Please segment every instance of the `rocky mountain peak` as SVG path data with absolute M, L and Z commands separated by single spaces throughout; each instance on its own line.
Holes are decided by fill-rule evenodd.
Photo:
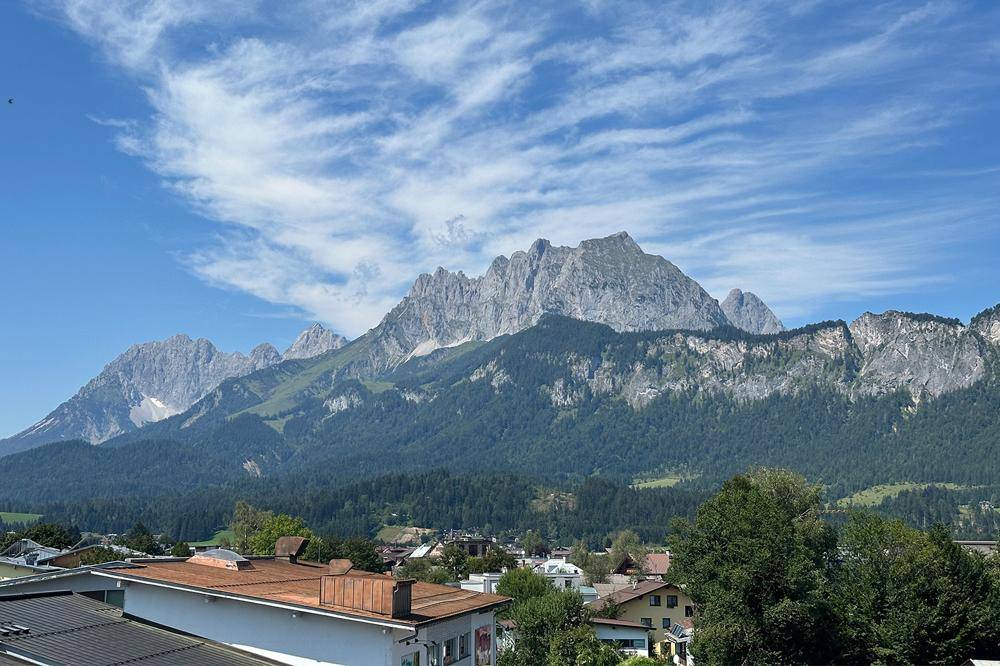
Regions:
M 646 254 L 627 233 L 622 232 L 604 238 L 585 240 L 576 247 L 554 246 L 545 239 L 537 239 L 528 250 L 515 252 L 508 257 L 497 257 L 483 276 L 472 278 L 440 268 L 431 275 L 420 275 L 408 295 L 368 336 L 374 345 L 369 358 L 376 367 L 388 367 L 408 357 L 473 340 L 488 340 L 499 335 L 514 333 L 534 325 L 545 312 L 606 324 L 620 331 L 667 329 L 711 329 L 729 322 L 716 300 L 677 267 L 662 257 Z
M 270 367 L 281 362 L 283 357 L 273 345 L 266 343 L 256 346 L 249 354 L 221 352 L 207 339 L 175 334 L 163 340 L 132 345 L 108 364 L 70 399 L 60 405 L 39 422 L 22 432 L 0 442 L 0 456 L 58 440 L 83 439 L 96 444 L 149 423 L 159 421 L 185 410 L 224 381 Z M 306 358 L 343 346 L 347 340 L 316 324 L 302 333 L 286 354 L 286 358 Z
M 320 323 L 315 323 L 308 328 L 302 331 L 281 357 L 283 360 L 308 358 L 319 355 L 328 351 L 342 347 L 347 343 L 347 339 L 325 328 Z
M 604 251 L 622 251 L 635 254 L 644 254 L 644 252 L 635 240 L 626 231 L 622 231 L 606 237 L 585 240 L 580 243 L 580 248 L 585 250 Z
M 262 343 L 254 348 L 249 355 L 251 366 L 255 371 L 278 363 L 282 360 L 282 356 L 274 346 L 269 343 Z
M 978 332 L 989 344 L 1000 346 L 1000 304 L 997 305 L 978 314 L 973 318 L 969 327 Z
M 784 325 L 763 301 L 753 293 L 733 288 L 721 305 L 723 311 L 733 326 L 754 334 L 773 334 L 785 330 Z

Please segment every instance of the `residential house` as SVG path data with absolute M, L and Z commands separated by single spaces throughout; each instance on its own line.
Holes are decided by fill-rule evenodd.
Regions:
M 561 559 L 551 559 L 529 564 L 534 572 L 549 579 L 553 586 L 558 589 L 572 589 L 580 591 L 586 602 L 596 597 L 596 590 L 582 587 L 583 575 L 582 570 L 578 567 Z M 470 574 L 467 579 L 460 581 L 459 585 L 462 589 L 486 593 L 492 593 L 504 572 L 488 572 L 477 574 Z
M 692 618 L 686 618 L 674 624 L 666 635 L 666 641 L 660 644 L 659 653 L 677 666 L 693 666 L 694 660 L 688 649 L 694 633 Z
M 653 651 L 662 654 L 671 647 L 663 643 L 668 641 L 668 635 L 674 624 L 693 617 L 694 613 L 694 605 L 686 593 L 676 585 L 657 579 L 651 579 L 637 582 L 630 586 L 600 598 L 588 605 L 595 611 L 599 611 L 611 605 L 617 606 L 618 611 L 617 618 L 640 624 L 650 629 L 650 639 Z
M 535 565 L 533 570 L 537 573 L 545 576 L 552 582 L 553 586 L 559 589 L 578 589 L 582 585 L 583 579 L 583 571 L 577 566 L 562 559 L 551 558 Z
M 643 625 L 629 620 L 595 617 L 589 622 L 595 631 L 596 637 L 602 642 L 612 646 L 624 655 L 649 657 L 649 628 Z
M 641 568 L 631 556 L 627 556 L 616 568 L 612 570 L 611 575 L 626 578 L 657 578 L 664 579 L 670 567 L 670 552 L 649 553 L 645 556 Z
M 496 661 L 494 612 L 509 602 L 505 597 L 408 580 L 396 580 L 383 574 L 355 570 L 348 560 L 333 560 L 329 565 L 298 561 L 307 541 L 299 537 L 285 537 L 278 541 L 275 557 L 245 558 L 231 551 L 214 550 L 186 558 L 139 559 L 111 565 L 88 567 L 0 582 L 0 595 L 10 590 L 21 593 L 68 589 L 119 607 L 132 618 L 239 649 L 283 664 L 310 665 L 325 664 L 425 666 L 490 666 Z
M 484 557 L 490 549 L 498 547 L 496 543 L 491 539 L 480 536 L 463 534 L 463 535 L 447 538 L 444 541 L 445 545 L 454 545 L 461 549 L 470 557 Z

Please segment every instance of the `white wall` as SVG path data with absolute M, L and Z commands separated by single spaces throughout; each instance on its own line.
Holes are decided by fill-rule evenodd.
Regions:
M 644 656 L 649 656 L 649 636 L 647 630 L 628 627 L 613 626 L 598 624 L 593 625 L 598 640 L 645 640 L 645 649 L 636 649 L 624 648 L 620 650 L 625 654 Z
M 445 641 L 452 638 L 456 638 L 465 633 L 471 634 L 470 656 L 451 662 L 455 666 L 475 666 L 475 634 L 477 629 L 481 627 L 489 627 L 491 633 L 492 643 L 490 651 L 490 664 L 496 664 L 496 636 L 495 617 L 492 611 L 482 613 L 475 612 L 448 620 L 442 621 L 421 629 L 417 638 L 420 646 L 420 666 L 429 666 L 429 658 L 428 649 L 431 643 L 442 646 Z M 398 666 L 403 656 L 412 652 L 416 649 L 413 645 L 408 646 L 397 644 L 394 663 Z
M 392 629 L 366 623 L 335 619 L 302 612 L 293 618 L 290 610 L 233 600 L 209 597 L 199 594 L 131 582 L 125 593 L 125 612 L 143 619 L 259 654 L 283 663 L 304 666 L 323 664 L 354 666 L 390 666 L 394 640 Z M 401 638 L 406 632 L 399 630 L 398 634 Z M 206 603 L 205 598 L 215 599 Z

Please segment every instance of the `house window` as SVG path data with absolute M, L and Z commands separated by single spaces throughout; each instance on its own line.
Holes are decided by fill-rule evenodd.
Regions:
M 469 656 L 470 652 L 471 638 L 471 633 L 465 633 L 459 637 L 459 659 Z
M 685 617 L 689 618 L 694 616 L 694 610 L 693 606 L 689 605 L 685 605 Z
M 677 607 L 678 603 L 678 597 L 675 595 L 667 595 L 667 608 L 673 608 Z
M 663 617 L 662 620 L 662 628 L 665 629 L 669 629 L 672 627 L 672 623 L 671 618 L 667 617 Z
M 654 607 L 659 607 L 661 604 L 661 599 L 660 595 L 650 595 L 649 600 L 649 606 Z
M 420 652 L 413 652 L 402 657 L 400 662 L 401 666 L 420 666 Z
M 434 645 L 427 648 L 429 666 L 441 666 L 441 646 Z
M 452 638 L 445 641 L 443 645 L 443 663 L 446 665 L 454 663 L 457 658 L 456 644 L 457 640 L 456 638 Z
M 652 618 L 646 617 L 642 618 L 640 618 L 640 623 L 645 626 L 649 628 L 652 628 L 653 624 L 652 622 Z
M 564 586 L 567 590 L 568 589 L 572 587 L 572 582 L 569 578 L 564 581 Z

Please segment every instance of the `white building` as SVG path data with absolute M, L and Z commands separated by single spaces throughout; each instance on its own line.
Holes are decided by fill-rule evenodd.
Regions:
M 286 664 L 304 665 L 397 666 L 491 666 L 496 663 L 494 611 L 508 602 L 507 598 L 419 582 L 395 580 L 388 576 L 355 570 L 347 560 L 334 560 L 329 566 L 297 561 L 295 556 L 245 559 L 228 550 L 200 553 L 191 558 L 134 560 L 105 567 L 88 567 L 0 582 L 0 593 L 70 590 L 122 607 L 129 616 L 221 643 Z
M 626 620 L 596 617 L 591 619 L 589 623 L 593 626 L 597 638 L 602 642 L 609 644 L 624 655 L 649 657 L 649 629 L 644 625 Z
M 583 571 L 577 566 L 568 562 L 564 559 L 549 559 L 535 566 L 535 572 L 546 576 L 552 582 L 554 586 L 560 589 L 576 589 L 580 588 L 583 582 Z
M 579 591 L 587 602 L 597 599 L 597 591 L 593 588 L 583 586 L 583 574 L 580 568 L 562 559 L 551 559 L 540 562 L 535 562 L 530 565 L 535 573 L 544 576 L 549 579 L 553 586 L 558 589 L 573 589 Z M 464 590 L 486 593 L 494 593 L 498 582 L 503 572 L 487 572 L 489 573 L 471 574 L 467 579 L 460 581 L 460 587 Z

